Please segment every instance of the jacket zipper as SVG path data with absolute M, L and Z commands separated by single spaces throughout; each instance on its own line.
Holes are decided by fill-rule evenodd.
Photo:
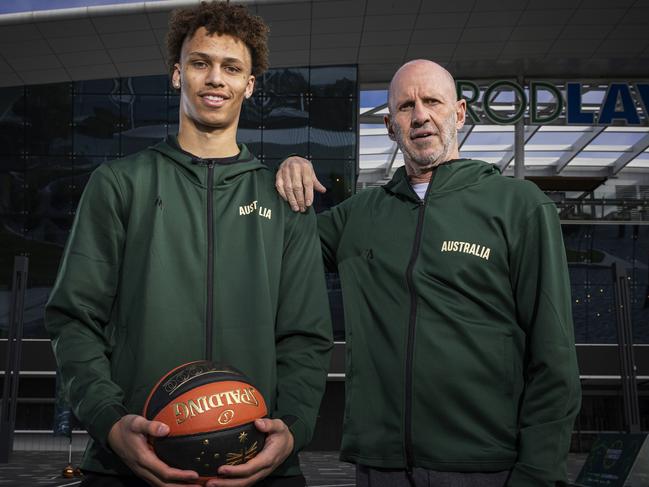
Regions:
M 404 445 L 406 460 L 407 472 L 412 472 L 414 461 L 414 457 L 412 439 L 412 377 L 415 329 L 416 325 L 417 311 L 417 297 L 414 286 L 413 271 L 420 251 L 425 210 L 427 197 L 432 185 L 432 178 L 425 194 L 424 200 L 419 203 L 417 225 L 410 259 L 406 273 L 407 284 L 410 295 L 410 310 L 407 340 L 407 345 L 405 371 L 405 401 L 404 424 Z
M 213 360 L 213 329 L 212 325 L 213 321 L 213 291 L 214 261 L 213 254 L 214 250 L 213 225 L 213 182 L 214 162 L 208 163 L 207 204 L 207 298 L 205 332 L 205 358 L 210 361 Z

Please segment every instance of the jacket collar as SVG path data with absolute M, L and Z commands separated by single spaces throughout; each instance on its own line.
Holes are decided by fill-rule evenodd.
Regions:
M 480 183 L 485 178 L 491 176 L 500 174 L 499 170 L 493 165 L 483 161 L 468 159 L 454 159 L 446 162 L 438 166 L 431 180 L 427 194 L 442 193 L 459 190 L 465 187 Z M 397 169 L 392 179 L 382 187 L 387 191 L 393 194 L 402 196 L 414 202 L 420 203 L 421 201 L 412 188 L 404 165 Z
M 164 155 L 172 161 L 179 169 L 184 174 L 195 183 L 207 188 L 208 167 L 212 162 L 214 177 L 214 187 L 226 185 L 230 183 L 235 177 L 247 172 L 258 170 L 267 170 L 267 167 L 256 159 L 250 152 L 248 148 L 243 143 L 238 145 L 240 152 L 235 162 L 227 164 L 214 164 L 212 160 L 197 157 L 181 149 L 178 143 L 176 135 L 169 135 L 166 139 L 151 147 L 151 149 Z

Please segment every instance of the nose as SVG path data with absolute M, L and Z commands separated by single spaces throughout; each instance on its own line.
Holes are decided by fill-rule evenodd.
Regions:
M 417 127 L 424 125 L 430 118 L 429 112 L 425 109 L 424 105 L 421 101 L 417 100 L 414 105 L 412 112 L 411 118 L 411 122 L 412 126 Z
M 224 84 L 222 76 L 222 70 L 220 65 L 215 63 L 209 71 L 205 80 L 205 84 L 212 86 L 223 86 Z

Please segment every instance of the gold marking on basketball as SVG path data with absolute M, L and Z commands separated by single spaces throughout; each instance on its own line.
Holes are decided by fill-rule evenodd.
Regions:
M 224 425 L 230 422 L 234 419 L 235 414 L 233 410 L 229 409 L 224 411 L 219 415 L 219 416 L 217 420 L 219 424 Z

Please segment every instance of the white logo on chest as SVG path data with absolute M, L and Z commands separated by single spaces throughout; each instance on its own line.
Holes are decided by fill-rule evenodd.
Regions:
M 239 206 L 239 215 L 244 216 L 256 213 L 260 216 L 268 219 L 272 219 L 272 210 L 259 205 L 257 200 L 256 200 L 246 205 Z
M 457 241 L 443 241 L 441 249 L 442 252 L 458 252 L 471 254 L 489 261 L 490 251 L 491 249 L 482 245 L 473 243 Z

